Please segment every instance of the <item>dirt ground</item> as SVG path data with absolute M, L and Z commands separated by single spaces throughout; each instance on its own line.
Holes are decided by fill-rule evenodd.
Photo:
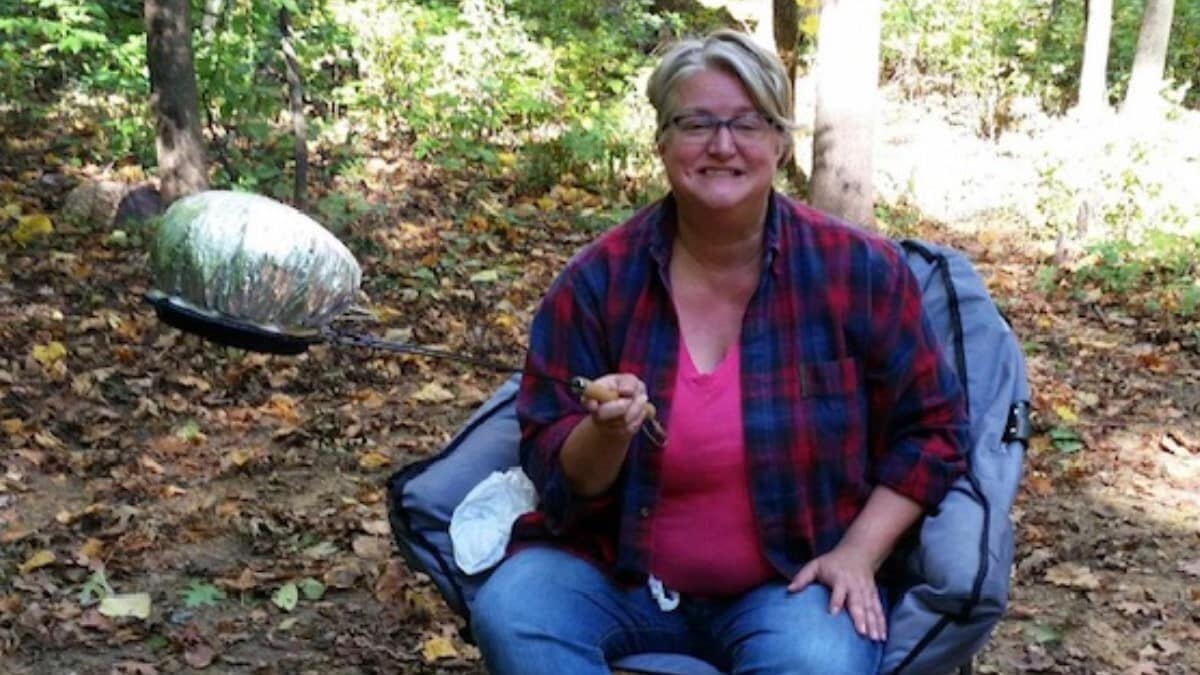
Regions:
M 150 284 L 148 259 L 135 231 L 120 241 L 106 228 L 55 222 L 55 231 L 24 246 L 0 239 L 0 575 L 0 673 L 323 673 L 483 673 L 476 650 L 459 637 L 454 619 L 428 582 L 394 557 L 386 519 L 383 483 L 393 469 L 437 450 L 505 375 L 412 357 L 319 346 L 298 357 L 254 355 L 213 346 L 161 324 L 141 298 Z M 911 225 L 916 234 L 962 248 L 972 256 L 1025 346 L 1036 411 L 1035 431 L 1014 518 L 1018 538 L 1009 611 L 975 662 L 979 673 L 1200 674 L 1200 349 L 1194 324 L 1171 323 L 1130 309 L 1119 296 L 1084 296 L 1036 283 L 1048 258 L 1017 231 L 975 222 Z M 523 328 L 542 288 L 588 235 L 570 221 L 593 198 L 567 189 L 536 202 L 505 205 L 528 219 L 515 223 L 449 211 L 446 195 L 467 193 L 399 162 L 367 190 L 391 199 L 342 233 L 361 261 L 376 321 L 361 326 L 374 334 L 520 363 Z M 1 174 L 26 208 L 56 209 L 66 190 L 10 132 Z M 94 602 L 98 569 L 114 594 L 149 594 L 147 618 L 105 616 Z

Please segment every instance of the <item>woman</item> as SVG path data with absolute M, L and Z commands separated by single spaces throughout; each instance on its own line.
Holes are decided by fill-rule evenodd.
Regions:
M 900 536 L 939 501 L 964 468 L 965 419 L 960 391 L 922 315 L 919 290 L 895 245 L 772 192 L 772 177 L 791 153 L 791 88 L 779 59 L 737 32 L 723 31 L 673 47 L 651 76 L 647 91 L 658 117 L 657 147 L 672 191 L 580 252 L 556 280 L 533 321 L 527 370 L 549 376 L 524 378 L 518 403 L 524 468 L 540 492 L 540 509 L 515 524 L 512 551 L 477 595 L 472 625 L 490 673 L 602 673 L 609 661 L 631 653 L 677 651 L 699 656 L 733 673 L 871 673 L 877 670 L 887 632 L 885 598 L 874 576 Z M 619 395 L 607 403 L 576 399 L 559 382 L 581 374 Z M 664 444 L 641 432 L 651 402 L 668 433 Z

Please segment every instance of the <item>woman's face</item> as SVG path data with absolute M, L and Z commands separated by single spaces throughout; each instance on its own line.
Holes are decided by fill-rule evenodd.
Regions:
M 674 196 L 680 205 L 707 211 L 727 212 L 750 208 L 757 215 L 766 201 L 778 163 L 785 150 L 783 133 L 770 123 L 755 131 L 755 122 L 763 123 L 751 98 L 737 77 L 722 70 L 705 69 L 683 81 L 676 91 L 675 121 L 661 137 L 658 147 Z M 712 118 L 737 121 L 712 128 Z

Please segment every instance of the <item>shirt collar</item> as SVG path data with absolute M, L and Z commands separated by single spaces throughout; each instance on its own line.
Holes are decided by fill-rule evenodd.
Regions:
M 651 257 L 659 267 L 665 279 L 669 265 L 672 246 L 677 222 L 676 213 L 676 203 L 673 194 L 668 193 L 651 215 L 648 223 L 650 232 L 649 248 Z M 787 212 L 782 195 L 772 190 L 768 197 L 768 207 L 765 220 L 764 243 L 764 262 L 763 269 L 770 269 L 774 275 L 778 273 L 776 264 L 779 254 L 784 217 Z

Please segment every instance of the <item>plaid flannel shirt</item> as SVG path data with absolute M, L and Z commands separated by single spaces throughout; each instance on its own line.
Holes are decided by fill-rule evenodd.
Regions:
M 789 579 L 808 561 L 838 544 L 876 485 L 884 485 L 931 509 L 964 471 L 967 422 L 960 386 L 924 316 L 920 291 L 896 244 L 775 193 L 771 195 L 765 227 L 763 274 L 744 314 L 740 340 L 742 401 L 749 484 L 758 533 L 766 558 Z M 534 542 L 549 542 L 588 558 L 618 578 L 633 582 L 644 578 L 650 561 L 650 519 L 659 490 L 662 452 L 641 433 L 633 440 L 616 484 L 605 495 L 587 499 L 573 494 L 567 485 L 558 456 L 567 434 L 587 413 L 561 382 L 577 375 L 593 378 L 613 372 L 633 372 L 645 382 L 660 419 L 669 430 L 680 334 L 670 294 L 669 261 L 676 220 L 671 196 L 644 209 L 579 252 L 552 284 L 532 323 L 526 371 L 550 377 L 523 377 L 516 407 L 522 431 L 521 462 L 540 494 L 540 509 L 515 523 L 511 551 Z

